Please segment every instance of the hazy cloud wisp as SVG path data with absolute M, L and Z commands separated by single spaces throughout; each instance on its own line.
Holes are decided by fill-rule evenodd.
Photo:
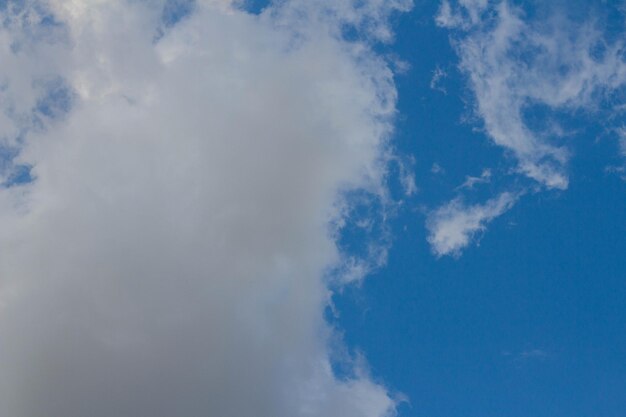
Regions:
M 428 240 L 435 255 L 439 256 L 448 255 L 459 256 L 464 248 L 469 245 L 477 234 L 484 231 L 488 223 L 511 208 L 519 196 L 513 193 L 506 192 L 482 204 L 466 205 L 459 197 L 433 211 L 428 216 L 426 225 L 429 233 Z

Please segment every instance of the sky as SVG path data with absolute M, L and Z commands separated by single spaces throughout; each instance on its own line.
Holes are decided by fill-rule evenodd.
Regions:
M 0 0 L 0 406 L 0 415 L 16 417 L 396 417 L 624 417 L 626 408 L 626 5 L 623 1 L 412 0 Z

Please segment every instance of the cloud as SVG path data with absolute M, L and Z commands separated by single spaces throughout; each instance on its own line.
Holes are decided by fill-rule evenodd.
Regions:
M 614 102 L 626 83 L 626 65 L 623 58 L 625 46 L 621 40 L 611 40 L 600 23 L 590 18 L 585 22 L 572 22 L 555 7 L 533 19 L 529 18 L 522 9 L 514 6 L 509 1 L 463 0 L 454 1 L 442 0 L 435 21 L 438 25 L 451 31 L 452 44 L 459 58 L 459 69 L 466 75 L 468 84 L 474 96 L 473 110 L 482 123 L 485 134 L 516 161 L 512 172 L 530 179 L 545 189 L 567 189 L 569 182 L 567 165 L 573 151 L 571 145 L 563 143 L 564 129 L 558 124 L 558 114 L 593 113 L 603 117 L 603 125 L 609 126 L 619 119 L 620 105 Z M 458 198 L 443 206 L 430 220 L 430 241 L 436 254 L 460 254 L 460 250 L 469 243 L 473 234 L 485 229 L 485 223 L 506 210 L 507 204 L 497 205 L 508 192 L 488 202 L 485 206 L 462 207 Z M 486 172 L 480 177 L 466 177 L 466 182 L 456 190 L 471 188 L 476 184 L 491 181 L 491 172 Z M 527 116 L 533 112 L 546 115 L 545 127 L 530 124 Z
M 616 130 L 618 136 L 618 140 L 619 152 L 622 157 L 626 158 L 626 127 L 622 126 Z
M 392 13 L 400 11 L 407 11 L 411 9 L 413 4 L 412 0 L 319 0 L 312 2 L 308 0 L 279 0 L 275 3 L 287 5 L 284 7 L 274 7 L 266 10 L 275 20 L 278 24 L 287 26 L 301 34 L 306 34 L 311 27 L 307 22 L 315 22 L 316 26 L 322 26 L 334 32 L 338 32 L 347 25 L 358 30 L 363 34 L 379 41 L 387 42 L 393 40 L 393 33 L 388 23 L 388 19 Z
M 442 27 L 451 28 L 462 28 L 466 29 L 480 22 L 481 15 L 488 6 L 488 0 L 458 0 L 458 4 L 456 7 L 447 0 L 442 0 L 438 13 L 435 19 L 437 24 Z
M 478 177 L 466 176 L 465 182 L 458 187 L 457 186 L 457 190 L 464 189 L 471 189 L 477 184 L 485 184 L 491 182 L 492 173 L 490 169 L 486 168 L 480 173 L 482 174 Z
M 432 90 L 438 91 L 446 95 L 447 91 L 445 87 L 441 86 L 441 81 L 449 76 L 446 71 L 439 67 L 436 67 L 432 74 L 433 74 L 429 85 Z
M 329 301 L 328 271 L 352 260 L 339 250 L 332 225 L 341 223 L 347 190 L 382 195 L 396 96 L 391 69 L 362 41 L 344 42 L 337 26 L 352 25 L 372 38 L 388 40 L 391 34 L 384 21 L 391 11 L 408 7 L 408 2 L 279 2 L 257 17 L 240 10 L 227 1 L 200 1 L 186 17 L 170 27 L 162 26 L 163 2 L 54 0 L 40 3 L 33 1 L 1 11 L 7 24 L 0 29 L 2 95 L 2 142 L 15 151 L 10 164 L 30 168 L 31 181 L 0 189 L 0 415 L 16 417 L 205 416 L 317 416 L 378 417 L 395 415 L 395 398 L 356 364 L 351 375 L 340 378 L 333 373 L 332 329 L 322 316 Z M 64 102 L 53 91 L 71 92 Z M 331 11 L 334 21 L 320 18 Z
M 410 197 L 416 194 L 419 190 L 416 183 L 415 175 L 413 171 L 413 167 L 415 164 L 415 159 L 411 157 L 405 161 L 398 159 L 397 163 L 398 163 L 400 186 L 401 184 L 405 196 Z
M 546 351 L 541 349 L 535 349 L 526 350 L 521 352 L 519 355 L 520 358 L 529 360 L 532 359 L 541 360 L 546 359 L 549 355 L 550 354 Z
M 428 241 L 434 254 L 439 257 L 446 255 L 459 256 L 464 248 L 469 245 L 476 235 L 486 229 L 486 224 L 510 209 L 518 199 L 519 195 L 509 192 L 505 192 L 483 204 L 465 205 L 459 197 L 430 213 L 427 219 Z
M 626 127 L 620 126 L 615 128 L 613 133 L 617 136 L 617 146 L 620 157 L 626 160 Z M 626 164 L 622 163 L 617 165 L 607 165 L 604 169 L 604 173 L 616 175 L 622 179 L 626 181 Z
M 532 348 L 517 352 L 507 351 L 502 352 L 502 356 L 509 357 L 514 361 L 518 363 L 522 362 L 539 361 L 544 361 L 552 357 L 553 355 L 552 353 L 546 350 L 538 348 Z
M 445 169 L 441 167 L 438 163 L 433 163 L 430 170 L 431 173 L 436 175 L 445 173 Z
M 552 110 L 572 111 L 577 110 L 591 111 L 598 107 L 604 97 L 603 92 L 615 91 L 626 83 L 626 67 L 622 58 L 624 47 L 621 41 L 610 42 L 605 37 L 600 27 L 591 21 L 577 24 L 557 14 L 549 18 L 529 21 L 520 10 L 503 0 L 488 7 L 487 1 L 461 1 L 453 3 L 443 1 L 436 20 L 438 24 L 454 31 L 453 42 L 460 59 L 460 68 L 466 75 L 476 100 L 475 111 L 482 120 L 487 134 L 494 142 L 509 151 L 517 160 L 517 171 L 548 188 L 565 189 L 568 185 L 567 163 L 571 150 L 555 142 L 554 129 L 541 130 L 528 125 L 524 113 L 540 105 Z

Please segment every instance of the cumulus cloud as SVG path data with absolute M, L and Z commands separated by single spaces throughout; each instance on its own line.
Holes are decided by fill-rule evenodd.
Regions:
M 429 232 L 428 241 L 434 254 L 439 257 L 446 255 L 459 256 L 464 248 L 470 244 L 477 234 L 485 230 L 487 224 L 510 209 L 518 199 L 519 195 L 513 193 L 505 192 L 483 204 L 466 205 L 459 197 L 433 211 L 429 214 L 426 225 Z
M 624 45 L 619 41 L 608 41 L 599 27 L 592 22 L 576 24 L 557 14 L 550 18 L 531 21 L 507 1 L 501 1 L 488 5 L 486 1 L 474 1 L 462 0 L 452 3 L 446 0 L 442 4 L 436 20 L 439 25 L 454 30 L 454 45 L 460 59 L 460 68 L 468 77 L 470 86 L 476 98 L 476 112 L 483 121 L 486 133 L 495 143 L 506 149 L 517 159 L 519 172 L 548 188 L 565 189 L 568 185 L 567 162 L 571 153 L 568 147 L 556 143 L 554 132 L 538 130 L 527 124 L 524 113 L 538 105 L 553 110 L 594 110 L 605 93 L 623 87 L 626 80 L 626 66 L 623 59 Z
M 351 25 L 370 39 L 390 40 L 387 15 L 410 5 L 403 1 L 278 2 L 258 16 L 247 14 L 228 0 L 198 1 L 189 15 L 173 26 L 162 24 L 164 1 L 29 1 L 3 9 L 0 33 L 2 145 L 13 152 L 6 170 L 30 166 L 32 181 L 0 189 L 0 416 L 39 417 L 305 416 L 383 417 L 395 414 L 394 397 L 357 365 L 349 376 L 338 378 L 333 371 L 332 329 L 322 318 L 329 301 L 328 272 L 347 262 L 336 243 L 333 225 L 340 224 L 347 190 L 383 195 L 387 148 L 397 98 L 390 69 L 363 41 L 343 41 L 340 26 Z

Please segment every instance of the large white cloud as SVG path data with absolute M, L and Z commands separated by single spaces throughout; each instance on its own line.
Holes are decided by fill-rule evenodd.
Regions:
M 255 17 L 223 1 L 198 2 L 193 14 L 169 29 L 162 29 L 160 2 L 52 0 L 3 11 L 6 24 L 0 34 L 4 84 L 2 141 L 20 153 L 12 163 L 31 166 L 34 181 L 0 190 L 0 415 L 14 417 L 329 416 L 380 417 L 394 414 L 395 400 L 358 365 L 352 376 L 339 378 L 332 371 L 331 327 L 322 318 L 329 294 L 326 272 L 345 260 L 335 244 L 333 224 L 341 224 L 343 191 L 359 189 L 382 195 L 387 149 L 396 96 L 390 69 L 363 43 L 342 41 L 338 25 L 350 24 L 381 40 L 390 37 L 384 20 L 392 10 L 407 8 L 407 2 L 338 2 L 330 12 L 324 8 L 333 2 L 283 2 Z M 335 19 L 319 19 L 329 12 Z

